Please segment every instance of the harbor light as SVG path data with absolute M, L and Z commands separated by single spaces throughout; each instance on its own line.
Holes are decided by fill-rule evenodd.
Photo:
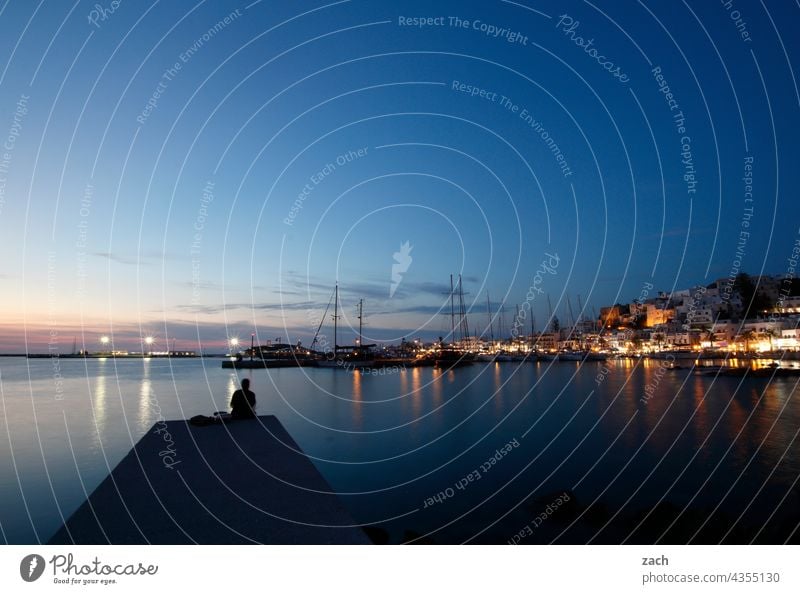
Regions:
M 109 344 L 110 340 L 108 336 L 102 336 L 100 339 L 101 344 L 105 345 Z

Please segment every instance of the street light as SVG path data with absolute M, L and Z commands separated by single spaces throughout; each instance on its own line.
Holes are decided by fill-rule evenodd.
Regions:
M 152 336 L 149 336 L 145 337 L 144 342 L 151 348 L 148 350 L 148 354 L 152 354 L 152 344 L 154 343 L 154 339 Z

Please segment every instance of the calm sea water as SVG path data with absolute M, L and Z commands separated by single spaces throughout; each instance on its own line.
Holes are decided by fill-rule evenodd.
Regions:
M 375 527 L 390 542 L 418 539 L 442 543 L 477 542 L 751 542 L 797 541 L 800 504 L 800 447 L 797 440 L 800 421 L 796 378 L 769 380 L 701 376 L 686 370 L 666 371 L 655 362 L 480 364 L 445 372 L 425 367 L 377 376 L 326 369 L 222 370 L 220 360 L 33 360 L 0 357 L 0 526 L 5 543 L 34 543 L 47 540 L 158 418 L 178 419 L 225 409 L 239 377 L 251 377 L 260 414 L 275 414 L 337 492 L 358 522 Z M 55 370 L 64 378 L 57 384 Z

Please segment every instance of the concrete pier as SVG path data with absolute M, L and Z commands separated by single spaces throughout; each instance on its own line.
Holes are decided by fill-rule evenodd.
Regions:
M 224 425 L 194 426 L 183 420 L 156 423 L 50 540 L 49 544 L 369 544 L 369 540 L 347 512 L 328 484 L 274 416 L 261 416 L 256 419 L 231 422 Z

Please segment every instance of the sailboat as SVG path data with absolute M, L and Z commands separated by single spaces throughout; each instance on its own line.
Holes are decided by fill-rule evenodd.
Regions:
M 330 368 L 337 368 L 349 370 L 370 367 L 374 364 L 374 354 L 372 350 L 376 345 L 364 345 L 362 338 L 363 312 L 363 298 L 359 302 L 359 337 L 356 345 L 350 346 L 338 346 L 338 339 L 339 300 L 338 291 L 338 281 L 334 289 L 334 312 L 333 316 L 334 324 L 334 343 L 333 351 L 325 353 L 316 362 L 317 367 Z
M 466 343 L 469 339 L 469 334 L 463 295 L 461 275 L 459 275 L 458 283 L 459 297 L 459 331 L 460 337 L 459 346 L 452 344 L 445 344 L 441 338 L 437 349 L 431 354 L 436 366 L 442 368 L 450 368 L 472 364 L 476 355 L 468 349 Z M 451 323 L 451 340 L 455 338 L 455 321 L 453 275 L 450 279 Z

